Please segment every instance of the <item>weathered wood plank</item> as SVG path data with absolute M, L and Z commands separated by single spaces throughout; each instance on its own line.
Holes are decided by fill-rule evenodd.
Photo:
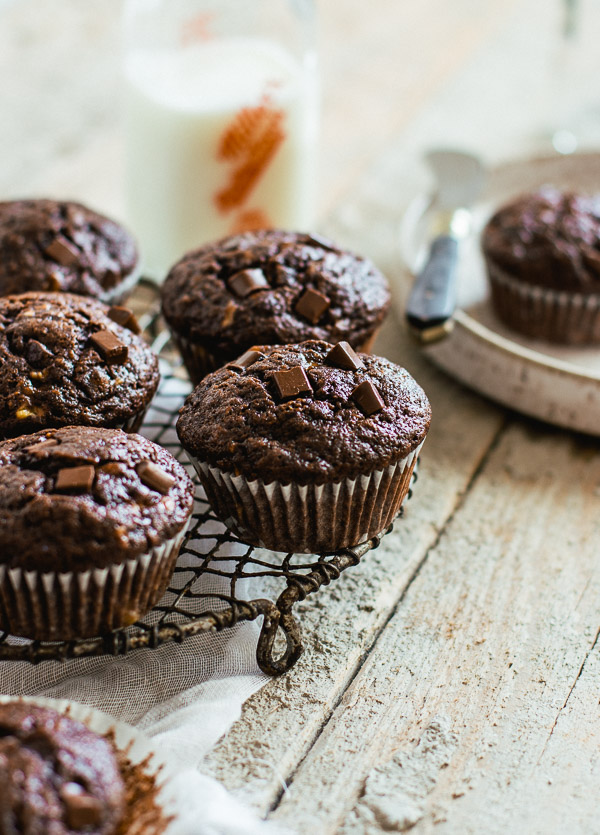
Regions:
M 567 701 L 560 710 L 550 736 L 538 761 L 525 786 L 520 782 L 511 787 L 510 793 L 514 800 L 514 822 L 521 822 L 523 829 L 532 832 L 546 827 L 546 831 L 595 833 L 599 830 L 597 799 L 597 793 L 600 782 L 600 719 L 599 696 L 600 674 L 600 647 L 597 640 L 586 660 Z
M 513 425 L 499 440 L 465 498 L 308 755 L 302 762 L 273 817 L 293 825 L 301 832 L 374 832 L 415 827 L 414 832 L 467 832 L 552 832 L 556 809 L 575 832 L 584 832 L 596 805 L 598 704 L 593 705 L 591 678 L 597 659 L 597 638 L 600 619 L 600 566 L 597 560 L 600 499 L 600 459 L 598 445 L 523 422 Z M 561 776 L 565 763 L 572 769 L 569 781 Z M 520 828 L 521 814 L 526 814 L 531 828 Z M 536 792 L 547 776 L 555 780 Z
M 0 12 L 0 70 L 4 82 L 0 88 L 0 109 L 2 113 L 2 125 L 0 129 L 0 193 L 4 198 L 30 193 L 57 164 L 76 157 L 96 137 L 113 128 L 119 117 L 118 98 L 119 49 L 118 28 L 121 0 L 88 0 L 84 3 L 70 0 L 20 0 L 10 4 Z M 109 160 L 103 176 L 114 184 L 119 182 L 112 179 Z M 64 192 L 69 192 L 70 183 L 66 179 L 63 185 Z
M 413 120 L 426 102 L 433 98 L 503 24 L 517 5 L 514 0 L 487 0 L 485 4 L 464 0 L 448 3 L 443 0 L 422 0 L 418 3 L 403 3 L 396 0 L 380 0 L 375 4 L 366 5 L 360 0 L 345 0 L 342 15 L 337 0 L 326 0 L 318 4 L 321 21 L 320 53 L 322 62 L 323 102 L 321 171 L 326 187 L 321 192 L 322 214 L 338 207 L 345 192 L 352 188 L 363 171 L 387 149 L 395 136 Z M 445 126 L 440 123 L 435 130 L 444 136 Z

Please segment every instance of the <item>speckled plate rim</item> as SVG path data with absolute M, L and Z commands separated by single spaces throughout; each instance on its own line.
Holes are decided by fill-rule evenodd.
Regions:
M 178 797 L 169 782 L 180 770 L 174 763 L 157 751 L 150 738 L 135 728 L 99 710 L 80 703 L 65 699 L 56 699 L 43 697 L 13 696 L 0 695 L 0 704 L 18 702 L 52 709 L 86 725 L 89 729 L 101 735 L 113 732 L 115 745 L 120 751 L 125 752 L 129 761 L 136 765 L 148 761 L 144 766 L 144 771 L 156 779 L 157 790 L 156 799 L 166 816 L 172 818 L 163 835 L 175 835 L 178 829 L 177 808 L 186 802 L 186 797 Z
M 598 367 L 578 365 L 566 358 L 543 352 L 538 342 L 528 346 L 525 339 L 514 340 L 500 332 L 502 325 L 495 330 L 463 308 L 459 308 L 454 317 L 454 328 L 446 338 L 439 342 L 424 346 L 423 351 L 435 364 L 464 384 L 495 401 L 530 416 L 558 426 L 600 437 L 600 348 L 587 349 L 591 360 L 598 356 Z M 488 216 L 491 209 L 498 206 L 512 195 L 552 182 L 558 186 L 600 191 L 600 153 L 581 153 L 568 156 L 555 155 L 503 161 L 489 170 L 486 193 L 479 206 L 474 207 L 474 213 Z M 420 193 L 405 212 L 401 228 L 405 269 L 411 261 L 406 252 L 406 243 L 419 236 L 418 224 L 429 202 Z M 407 287 L 395 287 L 394 297 L 399 312 L 403 318 Z M 469 269 L 462 268 L 460 281 L 469 280 Z M 478 235 L 481 223 L 474 234 Z

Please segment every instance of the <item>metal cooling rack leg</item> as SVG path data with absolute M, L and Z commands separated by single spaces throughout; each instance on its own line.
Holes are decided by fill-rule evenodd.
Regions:
M 378 547 L 381 537 L 375 537 L 368 542 L 358 546 L 347 548 L 328 558 L 323 557 L 307 575 L 288 575 L 288 586 L 280 595 L 275 606 L 268 600 L 258 601 L 264 614 L 264 620 L 257 648 L 257 660 L 260 667 L 265 673 L 274 676 L 286 673 L 296 663 L 303 651 L 300 626 L 292 614 L 292 609 L 295 603 L 304 599 L 310 594 L 339 577 L 342 571 L 359 563 L 362 556 L 370 550 Z M 274 644 L 280 628 L 286 640 L 286 649 L 279 658 L 273 658 Z
M 290 670 L 303 652 L 300 627 L 290 611 L 282 611 L 269 601 L 260 601 L 268 604 L 269 610 L 265 612 L 263 624 L 258 642 L 256 655 L 258 664 L 262 671 L 271 676 L 281 675 Z M 277 658 L 274 657 L 274 646 L 280 628 L 286 641 L 285 651 Z

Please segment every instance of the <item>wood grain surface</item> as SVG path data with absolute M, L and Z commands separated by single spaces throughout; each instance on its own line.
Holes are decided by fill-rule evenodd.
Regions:
M 600 460 L 598 442 L 544 426 L 494 406 L 450 380 L 427 363 L 393 316 L 382 331 L 376 350 L 406 366 L 431 396 L 434 420 L 424 448 L 417 490 L 391 535 L 357 567 L 298 607 L 307 651 L 290 674 L 270 682 L 245 705 L 242 717 L 200 766 L 268 817 L 300 833 L 375 834 L 410 830 L 416 833 L 600 833 L 596 799 L 600 780 L 599 635 L 600 621 Z M 561 5 L 540 0 L 425 0 L 319 1 L 320 43 L 323 79 L 323 126 L 321 152 L 320 229 L 375 260 L 390 276 L 400 275 L 399 223 L 403 207 L 427 179 L 419 160 L 424 149 L 440 142 L 474 148 L 487 159 L 519 155 L 539 146 L 548 114 L 558 114 L 558 87 L 548 72 L 557 42 Z M 41 193 L 76 197 L 118 217 L 123 215 L 116 0 L 20 0 L 0 9 L 0 70 L 9 83 L 0 86 L 0 194 L 4 197 Z M 597 31 L 598 17 L 587 0 L 582 5 L 590 32 Z M 590 63 L 580 65 L 581 78 L 599 63 L 590 42 Z

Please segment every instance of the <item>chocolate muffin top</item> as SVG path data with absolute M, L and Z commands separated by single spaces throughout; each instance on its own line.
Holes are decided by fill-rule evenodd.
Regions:
M 64 427 L 0 442 L 0 564 L 32 570 L 66 572 L 116 564 L 139 556 L 176 535 L 183 527 L 192 511 L 193 485 L 185 470 L 168 451 L 141 436 L 114 430 L 85 427 Z
M 342 250 L 326 238 L 278 230 L 258 230 L 220 240 L 188 254 L 172 268 L 163 286 L 163 312 L 172 329 L 181 336 L 204 346 L 209 352 L 224 355 L 225 359 L 234 358 L 251 345 L 292 343 L 309 339 L 346 340 L 359 348 L 382 321 L 389 307 L 390 296 L 386 279 L 369 260 Z
M 0 202 L 0 296 L 31 291 L 66 291 L 94 297 L 104 301 L 112 300 L 126 280 L 133 274 L 138 258 L 135 242 L 126 230 L 115 222 L 75 202 L 36 199 Z
M 177 423 L 177 430 L 183 446 L 197 458 L 230 473 L 240 474 L 250 480 L 257 478 L 302 484 L 336 481 L 382 469 L 408 455 L 424 440 L 430 424 L 430 408 L 427 396 L 406 370 L 380 357 L 354 353 L 346 342 L 335 346 L 323 341 L 308 341 L 301 344 L 282 346 L 257 346 L 237 361 L 207 376 L 186 400 Z
M 159 381 L 158 360 L 140 336 L 130 330 L 138 328 L 134 318 L 126 320 L 128 327 L 118 324 L 112 317 L 118 318 L 125 308 L 110 308 L 97 301 L 72 294 L 50 293 L 30 293 L 0 298 L 0 439 L 30 432 L 46 427 L 75 424 L 109 426 L 121 425 L 147 405 L 153 397 Z
M 582 293 L 600 293 L 600 195 L 586 195 L 564 192 L 548 186 L 534 193 L 524 195 L 509 203 L 496 212 L 485 227 L 482 238 L 482 245 L 485 256 L 504 271 L 528 284 L 554 289 Z
M 114 835 L 125 811 L 125 789 L 112 746 L 107 740 L 88 729 L 85 725 L 50 709 L 19 702 L 11 702 L 0 706 L 0 831 L 4 833 L 27 833 L 31 835 L 67 835 L 71 833 L 92 833 L 96 835 Z

